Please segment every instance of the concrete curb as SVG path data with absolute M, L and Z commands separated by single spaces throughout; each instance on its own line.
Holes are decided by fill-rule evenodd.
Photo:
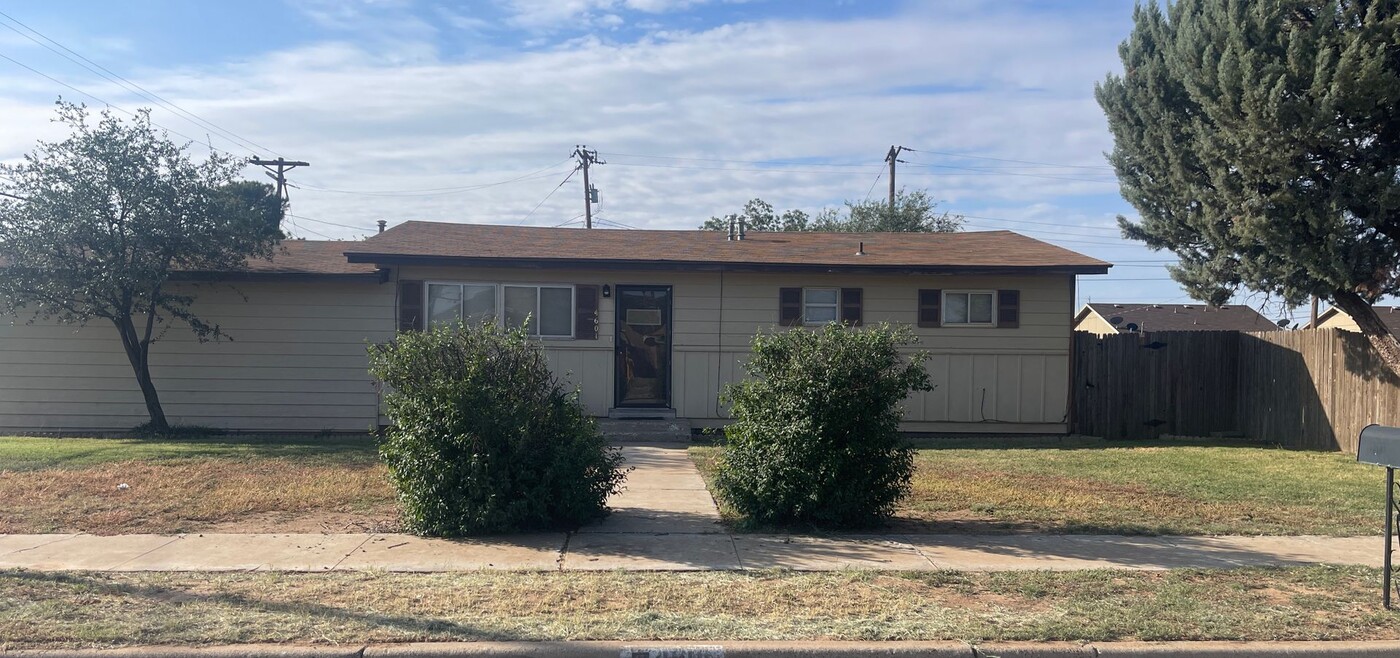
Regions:
M 1339 641 L 1269 642 L 1111 642 L 1086 644 L 1070 643 L 991 643 L 975 645 L 959 642 L 600 642 L 460 642 L 353 645 L 330 647 L 298 645 L 235 645 L 202 647 L 154 646 L 111 649 L 39 650 L 0 650 L 0 658 L 845 658 L 1197 658 L 1374 658 L 1400 656 L 1400 641 L 1351 642 Z

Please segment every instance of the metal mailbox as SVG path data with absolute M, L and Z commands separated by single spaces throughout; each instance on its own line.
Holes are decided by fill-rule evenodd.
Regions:
M 1391 608 L 1392 589 L 1392 550 L 1394 531 L 1400 519 L 1400 507 L 1397 507 L 1395 492 L 1395 469 L 1400 467 L 1400 428 L 1373 424 L 1363 428 L 1359 435 L 1357 458 L 1358 463 L 1374 464 L 1385 467 L 1385 510 L 1384 531 L 1386 542 L 1383 560 L 1383 604 L 1386 609 Z
M 1358 447 L 1357 462 L 1371 464 L 1393 468 L 1400 468 L 1400 428 L 1373 424 L 1366 427 L 1360 432 Z

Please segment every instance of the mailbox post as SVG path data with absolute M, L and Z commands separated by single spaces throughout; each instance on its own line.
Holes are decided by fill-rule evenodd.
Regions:
M 1386 609 L 1392 608 L 1392 551 L 1393 539 L 1397 518 L 1400 518 L 1400 507 L 1397 507 L 1395 492 L 1395 469 L 1400 466 L 1400 428 L 1372 424 L 1363 429 L 1359 436 L 1357 460 L 1361 463 L 1379 465 L 1385 467 L 1385 517 L 1384 521 L 1385 551 L 1383 558 L 1383 604 Z

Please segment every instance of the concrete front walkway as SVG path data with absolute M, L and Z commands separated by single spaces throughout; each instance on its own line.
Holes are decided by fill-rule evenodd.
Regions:
M 1380 566 L 1383 548 L 1382 537 L 1133 537 L 1077 535 L 869 535 L 811 536 L 729 533 L 720 525 L 718 510 L 683 447 L 626 446 L 623 453 L 634 470 L 628 476 L 627 489 L 609 501 L 615 512 L 603 521 L 571 533 L 547 533 L 466 540 L 427 539 L 397 534 L 218 534 L 93 536 L 89 535 L 0 535 L 0 567 L 42 570 L 151 571 L 297 571 L 370 570 L 418 572 L 492 569 L 540 571 L 637 570 L 676 571 L 780 568 L 811 571 L 855 569 L 900 570 L 1021 570 L 1227 568 L 1257 565 L 1354 564 Z

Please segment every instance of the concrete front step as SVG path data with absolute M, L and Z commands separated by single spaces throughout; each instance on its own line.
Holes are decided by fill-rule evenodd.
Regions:
M 597 420 L 599 428 L 605 437 L 613 441 L 624 442 L 648 442 L 689 443 L 691 439 L 691 426 L 689 421 L 681 419 L 630 420 L 626 419 L 602 418 Z

